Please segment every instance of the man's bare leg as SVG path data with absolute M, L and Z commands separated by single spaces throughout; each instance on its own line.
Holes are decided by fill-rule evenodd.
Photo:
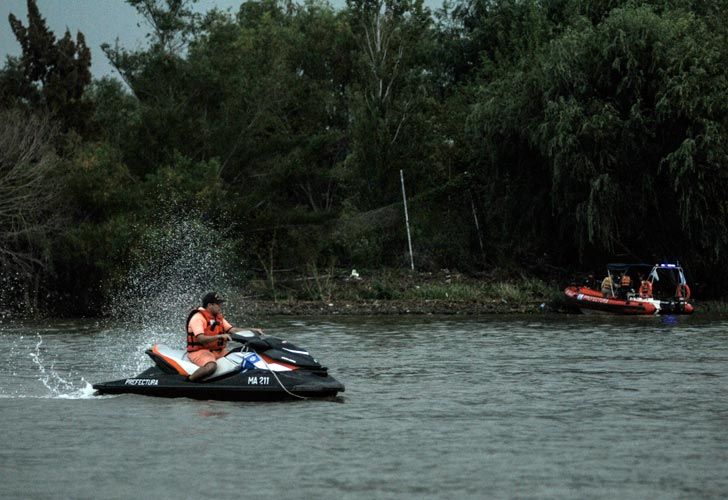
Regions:
M 197 369 L 194 373 L 190 375 L 188 381 L 195 382 L 204 378 L 214 373 L 217 367 L 216 362 L 209 362 Z

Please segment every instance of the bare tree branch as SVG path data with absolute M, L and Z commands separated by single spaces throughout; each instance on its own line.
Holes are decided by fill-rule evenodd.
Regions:
M 30 278 L 34 270 L 42 269 L 44 264 L 39 243 L 51 234 L 60 230 L 60 218 L 55 208 L 60 195 L 60 185 L 51 178 L 58 162 L 51 143 L 57 130 L 47 119 L 12 110 L 0 111 L 0 269 L 4 273 L 20 274 Z

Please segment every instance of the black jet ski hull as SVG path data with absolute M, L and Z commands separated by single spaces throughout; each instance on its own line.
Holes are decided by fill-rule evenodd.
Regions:
M 99 395 L 110 394 L 136 394 L 159 397 L 175 398 L 179 397 L 206 400 L 243 401 L 260 401 L 287 400 L 301 398 L 321 398 L 332 397 L 343 391 L 345 386 L 327 374 L 301 370 L 274 373 L 266 370 L 248 370 L 220 378 L 202 382 L 189 382 L 182 375 L 167 373 L 155 366 L 148 369 L 135 377 L 92 385 Z

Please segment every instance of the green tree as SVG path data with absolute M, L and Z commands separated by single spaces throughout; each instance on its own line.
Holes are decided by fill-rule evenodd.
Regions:
M 358 196 L 354 201 L 359 208 L 370 209 L 398 200 L 399 169 L 413 169 L 418 173 L 411 177 L 418 180 L 421 176 L 419 171 L 431 152 L 431 117 L 433 113 L 432 72 L 428 61 L 431 32 L 431 20 L 429 11 L 421 1 L 371 2 L 352 2 L 348 4 L 350 21 L 358 46 L 357 68 L 350 86 L 351 125 L 349 131 L 351 151 L 347 159 L 348 181 Z
M 91 63 L 91 54 L 85 42 L 85 36 L 79 31 L 74 41 L 68 29 L 60 40 L 56 40 L 55 35 L 47 28 L 45 20 L 40 13 L 35 0 L 28 0 L 28 23 L 27 27 L 11 13 L 9 17 L 10 26 L 22 49 L 20 64 L 24 78 L 19 81 L 11 63 L 10 71 L 4 74 L 15 83 L 3 83 L 3 87 L 16 90 L 15 101 L 29 105 L 34 108 L 41 105 L 62 122 L 64 130 L 74 129 L 79 132 L 86 134 L 88 121 L 92 111 L 90 102 L 83 97 L 84 90 L 91 81 L 90 67 Z
M 204 110 L 199 108 L 198 101 L 204 90 L 191 87 L 191 78 L 185 56 L 187 48 L 198 28 L 199 16 L 191 10 L 192 0 L 128 0 L 150 29 L 148 47 L 135 50 L 128 50 L 118 45 L 102 44 L 102 49 L 112 65 L 124 81 L 138 102 L 135 119 L 131 122 L 128 133 L 129 143 L 124 149 L 124 160 L 135 175 L 143 176 L 154 171 L 157 166 L 170 161 L 177 152 L 189 153 L 190 157 L 200 158 L 199 153 L 206 137 L 200 135 L 200 118 Z
M 615 8 L 598 25 L 578 21 L 521 65 L 484 87 L 470 122 L 480 155 L 480 183 L 490 189 L 488 201 L 499 208 L 501 222 L 517 216 L 517 223 L 507 223 L 511 235 L 524 250 L 544 251 L 568 261 L 582 257 L 600 259 L 619 251 L 634 258 L 677 254 L 703 272 L 726 250 L 725 203 L 717 192 L 727 187 L 722 165 L 726 154 L 720 137 L 726 133 L 726 80 L 721 67 L 726 58 L 724 35 L 711 29 L 702 18 L 679 9 L 659 13 L 648 7 Z

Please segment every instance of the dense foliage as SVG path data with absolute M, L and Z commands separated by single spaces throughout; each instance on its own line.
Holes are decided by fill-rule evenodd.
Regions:
M 90 52 L 81 33 L 55 41 L 33 0 L 29 0 L 27 25 L 11 15 L 10 24 L 24 52 L 20 58 L 8 58 L 0 74 L 0 108 L 14 119 L 0 122 L 0 136 L 12 136 L 10 128 L 38 127 L 35 155 L 44 157 L 42 168 L 32 154 L 0 155 L 1 191 L 22 183 L 10 179 L 22 172 L 64 207 L 53 209 L 53 223 L 38 224 L 51 202 L 0 210 L 0 232 L 24 219 L 33 230 L 3 239 L 0 254 L 24 259 L 0 258 L 1 273 L 20 282 L 26 302 L 44 296 L 70 313 L 93 312 L 131 264 L 147 234 L 161 230 L 172 212 L 201 220 L 210 233 L 210 246 L 223 236 L 240 256 L 236 273 L 260 271 L 273 283 L 277 268 L 312 272 L 330 266 L 372 267 L 409 265 L 399 172 L 406 182 L 416 266 L 422 269 L 454 268 L 473 272 L 497 266 L 537 273 L 546 269 L 599 269 L 606 261 L 679 258 L 708 297 L 726 294 L 726 274 L 721 263 L 728 249 L 728 100 L 727 4 L 700 0 L 463 0 L 432 10 L 420 0 L 350 0 L 338 11 L 322 0 L 244 2 L 237 12 L 201 11 L 186 0 L 129 0 L 149 27 L 148 45 L 138 51 L 108 44 L 102 48 L 121 78 L 90 79 Z

